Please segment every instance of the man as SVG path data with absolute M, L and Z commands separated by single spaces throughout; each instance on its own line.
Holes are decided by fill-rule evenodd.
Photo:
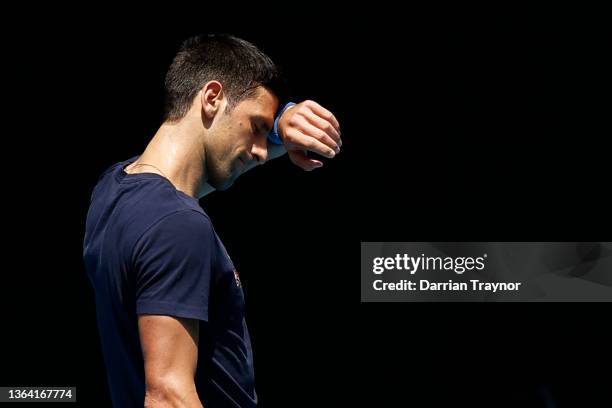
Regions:
M 250 407 L 256 406 L 251 346 L 244 318 L 244 299 L 238 276 L 208 217 L 197 202 L 210 191 L 227 189 L 245 171 L 287 152 L 292 162 L 307 171 L 322 167 L 322 162 L 308 155 L 309 151 L 332 159 L 339 151 L 341 144 L 339 125 L 334 115 L 313 101 L 280 107 L 279 71 L 270 59 L 250 43 L 230 36 L 209 35 L 191 38 L 184 43 L 172 63 L 166 77 L 166 107 L 165 120 L 141 155 L 114 165 L 103 173 L 93 191 L 87 218 L 84 247 L 86 269 L 95 291 L 97 317 L 113 404 L 117 407 Z

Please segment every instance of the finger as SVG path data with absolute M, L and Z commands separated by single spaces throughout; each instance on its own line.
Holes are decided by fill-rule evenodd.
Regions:
M 307 150 L 319 154 L 328 158 L 333 158 L 335 155 L 335 151 L 313 137 L 304 134 L 298 129 L 292 129 L 285 135 L 285 140 L 287 148 L 297 150 Z
M 314 126 L 323 131 L 330 137 L 341 147 L 342 143 L 339 132 L 334 127 L 330 122 L 322 118 L 317 115 L 311 110 L 312 115 L 304 115 L 307 121 Z
M 323 162 L 308 157 L 306 153 L 301 151 L 290 151 L 289 156 L 292 162 L 299 167 L 306 171 L 311 171 L 315 169 L 323 166 Z
M 301 121 L 303 122 L 298 125 L 298 129 L 304 134 L 313 137 L 332 149 L 337 153 L 338 153 L 340 149 L 339 146 L 335 140 L 325 132 L 319 128 L 311 124 L 306 121 Z
M 333 149 L 318 141 L 318 140 L 311 136 L 306 135 L 297 128 L 292 128 L 287 130 L 284 141 L 287 150 L 307 150 L 321 155 L 331 159 L 337 154 Z
M 340 125 L 338 121 L 332 113 L 317 103 L 313 101 L 307 101 L 308 103 L 304 105 L 312 110 L 315 114 L 331 123 L 334 127 L 340 134 Z

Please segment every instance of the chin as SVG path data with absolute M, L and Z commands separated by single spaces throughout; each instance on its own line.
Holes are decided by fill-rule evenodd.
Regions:
M 227 182 L 223 184 L 222 184 L 214 188 L 218 191 L 224 191 L 228 189 L 232 186 L 233 182 Z
M 234 183 L 234 182 L 237 177 L 232 174 L 233 175 L 231 175 L 227 177 L 217 178 L 210 180 L 209 178 L 209 184 L 218 191 L 222 191 L 226 190 L 231 187 Z

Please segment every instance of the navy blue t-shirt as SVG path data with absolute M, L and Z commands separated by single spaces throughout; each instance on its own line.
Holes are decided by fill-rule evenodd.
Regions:
M 157 314 L 200 320 L 200 329 L 196 383 L 198 393 L 205 407 L 255 407 L 257 400 L 254 385 L 252 351 L 244 314 L 244 298 L 238 275 L 209 218 L 194 198 L 177 190 L 166 178 L 154 173 L 127 174 L 123 169 L 138 157 L 113 165 L 101 175 L 93 191 L 87 217 L 84 244 L 84 257 L 87 273 L 95 291 L 96 313 L 113 405 L 122 408 L 143 407 L 145 391 L 144 365 L 137 323 L 137 314 Z

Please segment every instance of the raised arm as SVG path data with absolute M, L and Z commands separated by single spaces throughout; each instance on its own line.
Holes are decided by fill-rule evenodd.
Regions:
M 145 314 L 138 317 L 139 332 L 144 361 L 146 394 L 144 408 L 199 408 L 203 407 L 196 390 L 194 379 L 197 364 L 199 327 L 199 320 L 178 318 L 170 316 Z

